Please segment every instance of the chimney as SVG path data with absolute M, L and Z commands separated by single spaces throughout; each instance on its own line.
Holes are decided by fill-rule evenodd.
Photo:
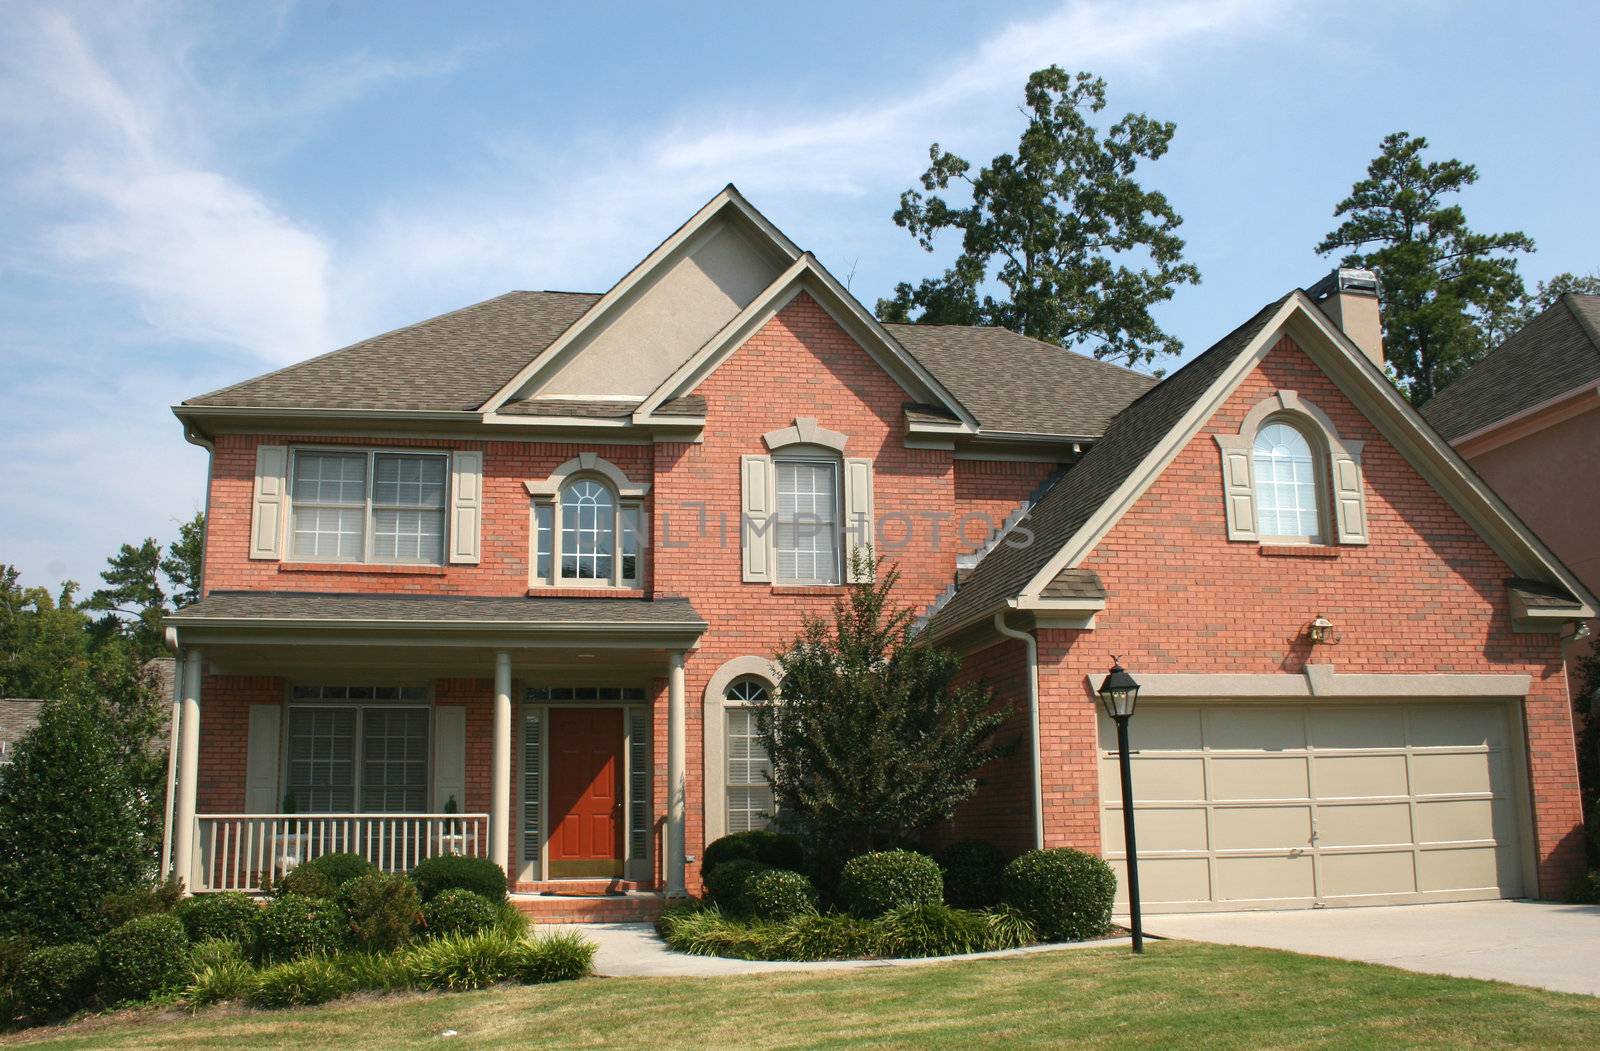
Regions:
M 1384 368 L 1383 335 L 1379 303 L 1379 278 L 1375 271 L 1363 269 L 1338 268 L 1310 287 L 1306 292 L 1320 308 L 1380 370 Z

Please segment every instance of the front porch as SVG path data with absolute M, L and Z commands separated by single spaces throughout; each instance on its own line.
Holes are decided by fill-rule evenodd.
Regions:
M 169 634 L 180 659 L 181 699 L 175 707 L 166 868 L 195 893 L 231 890 L 258 894 L 299 864 L 329 853 L 356 852 L 384 871 L 403 873 L 427 858 L 449 853 L 488 858 L 504 869 L 520 907 L 545 919 L 641 918 L 684 887 L 684 656 L 704 625 L 684 601 L 424 598 L 233 593 L 211 595 L 170 620 Z

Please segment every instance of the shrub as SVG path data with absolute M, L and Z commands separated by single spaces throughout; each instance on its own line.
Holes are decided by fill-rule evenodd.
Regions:
M 251 1007 L 273 1009 L 322 1004 L 356 990 L 348 972 L 329 956 L 313 955 L 268 967 L 255 975 L 245 996 L 246 1002 Z
M 505 871 L 490 860 L 459 855 L 444 855 L 423 860 L 411 870 L 410 876 L 425 903 L 448 889 L 469 889 L 494 903 L 503 902 L 508 894 Z
M 1600 905 L 1600 870 L 1592 870 L 1577 877 L 1568 885 L 1565 896 L 1566 901 L 1573 904 Z
M 877 921 L 876 954 L 887 957 L 922 957 L 955 955 L 1016 946 L 995 944 L 994 930 L 982 914 L 953 908 L 941 903 L 924 903 L 900 907 L 887 913 Z
M 226 892 L 213 894 L 198 895 L 184 900 L 176 907 L 175 914 L 182 923 L 191 941 L 199 942 L 209 939 L 229 939 L 243 946 L 252 944 L 262 909 L 253 898 L 243 893 Z
M 864 854 L 849 860 L 843 868 L 839 890 L 841 900 L 849 911 L 862 917 L 871 918 L 908 905 L 941 903 L 943 895 L 943 878 L 936 862 L 926 855 L 906 850 L 895 850 Z
M 876 922 L 845 914 L 815 915 L 798 916 L 787 923 L 764 932 L 763 959 L 803 961 L 858 958 L 880 955 Z
M 301 866 L 287 872 L 276 884 L 269 887 L 269 892 L 279 897 L 290 895 L 333 902 L 337 895 L 337 886 L 328 874 L 318 869 L 307 866 Z
M 750 915 L 766 920 L 777 921 L 816 911 L 818 895 L 810 880 L 797 872 L 774 868 L 758 871 L 745 882 L 743 890 L 743 903 Z
M 12 988 L 23 963 L 34 948 L 32 941 L 24 936 L 2 936 L 0 940 L 0 996 Z M 4 1024 L 5 1018 L 0 1015 L 0 1025 Z
M 245 958 L 239 944 L 229 940 L 214 938 L 200 942 L 193 947 L 190 957 L 191 976 L 182 998 L 185 1005 L 193 1009 L 244 999 L 253 987 L 256 971 Z
M 497 908 L 494 929 L 509 936 L 520 937 L 525 937 L 530 926 L 529 918 L 509 901 L 501 903 Z
M 722 864 L 739 859 L 754 861 L 767 866 L 794 871 L 803 871 L 805 858 L 802 844 L 797 838 L 763 829 L 756 829 L 724 836 L 714 841 L 705 848 L 702 857 L 702 878 L 706 877 Z
M 409 987 L 410 982 L 404 966 L 404 953 L 353 953 L 339 957 L 336 962 L 348 977 L 352 989 L 379 992 L 404 990 Z
M 233 940 L 221 938 L 209 938 L 196 942 L 192 942 L 189 954 L 189 962 L 192 970 L 198 970 L 205 967 L 246 960 L 246 956 L 241 944 Z
M 345 913 L 351 941 L 357 948 L 370 952 L 392 952 L 412 942 L 414 928 L 422 917 L 422 903 L 414 885 L 407 877 L 373 872 L 347 881 L 339 889 L 339 902 Z
M 354 879 L 378 872 L 377 867 L 357 854 L 341 852 L 322 855 L 304 863 L 294 871 L 302 873 L 317 873 L 327 878 L 336 889 Z
M 35 950 L 23 961 L 13 988 L 13 994 L 17 1008 L 32 1021 L 41 1022 L 62 1018 L 88 1005 L 94 997 L 99 979 L 99 953 L 92 944 L 72 943 Z
M 936 856 L 944 881 L 944 898 L 948 904 L 962 908 L 984 908 L 998 904 L 1001 896 L 1002 873 L 1007 862 L 1006 854 L 993 844 L 977 840 L 964 840 L 953 843 Z
M 704 880 L 707 897 L 729 916 L 742 916 L 748 912 L 746 892 L 751 881 L 758 875 L 773 870 L 761 863 L 744 857 L 722 863 Z
M 460 887 L 443 891 L 423 906 L 423 914 L 429 934 L 434 937 L 474 934 L 495 927 L 498 919 L 498 909 L 495 903 L 475 892 Z
M 402 956 L 401 962 L 410 984 L 423 988 L 456 991 L 480 989 L 512 977 L 519 948 L 525 941 L 490 930 L 467 934 L 451 934 L 417 945 Z
M 1048 941 L 1074 941 L 1103 936 L 1110 928 L 1111 912 L 1117 884 L 1114 872 L 1104 859 L 1070 848 L 1029 851 L 1009 863 L 1003 873 L 1003 895 L 1005 902 L 1016 909 L 1034 925 L 1040 937 Z
M 591 974 L 596 945 L 575 932 L 565 931 L 516 940 L 514 948 L 510 955 L 510 977 L 524 984 L 537 984 L 578 979 Z
M 175 880 L 137 886 L 106 895 L 101 902 L 99 911 L 104 930 L 111 930 L 133 919 L 147 915 L 169 913 L 182 899 L 182 887 Z
M 756 960 L 769 959 L 771 936 L 764 925 L 742 923 L 726 915 L 716 906 L 688 906 L 665 909 L 658 920 L 657 927 L 668 947 L 675 951 L 696 955 Z
M 342 911 L 334 902 L 288 894 L 271 902 L 261 911 L 256 932 L 256 955 L 261 962 L 270 964 L 318 954 L 331 954 L 338 951 L 344 943 L 345 919 Z
M 181 988 L 189 977 L 189 942 L 182 923 L 173 915 L 151 914 L 130 920 L 102 937 L 99 944 L 102 998 L 109 1003 L 148 1000 L 155 996 Z

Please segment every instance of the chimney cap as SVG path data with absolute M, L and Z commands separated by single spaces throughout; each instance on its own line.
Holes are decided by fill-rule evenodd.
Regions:
M 1340 267 L 1333 270 L 1306 290 L 1308 295 L 1316 301 L 1338 293 L 1378 296 L 1380 287 L 1380 279 L 1376 271 L 1369 269 Z

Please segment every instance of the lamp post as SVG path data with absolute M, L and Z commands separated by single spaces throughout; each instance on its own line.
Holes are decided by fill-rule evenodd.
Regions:
M 1143 951 L 1143 941 L 1131 773 L 1128 724 L 1135 709 L 1140 686 L 1121 666 L 1120 659 L 1114 656 L 1114 665 L 1098 690 L 1104 711 L 1117 725 L 1127 872 L 1127 884 L 1133 952 L 1140 955 Z

